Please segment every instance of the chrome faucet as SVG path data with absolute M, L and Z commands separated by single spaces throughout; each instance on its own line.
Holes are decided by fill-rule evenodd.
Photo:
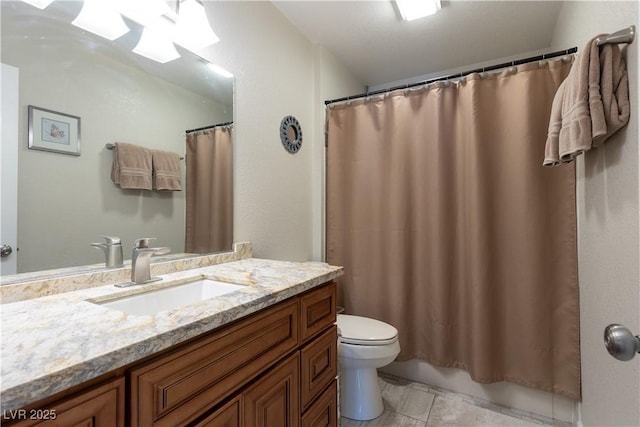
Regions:
M 123 267 L 123 253 L 122 248 L 121 241 L 119 237 L 105 236 L 100 236 L 106 239 L 106 243 L 91 243 L 91 246 L 102 249 L 104 251 L 106 268 L 114 268 Z
M 162 280 L 158 277 L 151 277 L 150 270 L 150 260 L 152 256 L 166 254 L 170 252 L 169 247 L 162 247 L 150 248 L 149 245 L 150 240 L 154 240 L 154 238 L 140 238 L 135 241 L 135 243 L 132 254 L 131 269 L 131 280 L 132 284 L 142 284 Z

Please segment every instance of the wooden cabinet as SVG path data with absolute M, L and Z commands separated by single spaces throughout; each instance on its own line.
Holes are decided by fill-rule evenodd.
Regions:
M 194 425 L 194 427 L 239 427 L 243 425 L 242 420 L 242 396 L 237 396 L 229 402 L 225 404 L 203 420 Z
M 299 427 L 299 356 L 296 352 L 250 387 L 243 393 L 244 411 L 244 426 L 249 427 Z
M 303 410 L 306 410 L 311 404 L 337 375 L 337 327 L 334 325 L 316 339 L 311 342 L 300 351 L 301 355 L 301 401 Z
M 204 338 L 155 361 L 131 371 L 131 426 L 140 427 L 181 425 L 192 421 L 220 402 L 298 346 L 298 301 L 294 298 L 240 321 L 232 326 L 216 331 Z
M 200 338 L 166 351 L 158 357 L 118 370 L 118 375 L 126 372 L 126 376 L 72 396 L 63 395 L 60 400 L 54 397 L 33 406 L 41 407 L 53 399 L 58 402 L 45 407 L 55 409 L 55 419 L 21 420 L 15 426 L 134 427 L 178 426 L 217 427 L 262 427 L 337 426 L 337 410 L 335 383 L 337 370 L 336 283 L 330 282 L 207 333 Z M 128 408 L 125 419 L 125 404 Z
M 38 409 L 25 409 L 16 411 L 10 418 L 22 420 L 16 424 L 11 424 L 17 427 L 37 426 L 44 427 L 125 427 L 124 397 L 125 385 L 124 378 L 120 378 L 97 387 Z
M 310 291 L 300 296 L 301 366 L 301 382 L 300 386 L 301 406 L 301 426 L 326 427 L 336 427 L 338 423 L 337 416 L 336 381 L 338 361 L 337 356 L 336 296 L 336 285 L 334 281 Z
M 301 342 L 305 342 L 316 334 L 324 330 L 336 322 L 336 313 L 337 309 L 336 300 L 336 282 L 329 282 L 328 284 L 308 292 L 300 297 L 300 322 Z
M 307 411 L 303 414 L 301 422 L 301 427 L 335 427 L 338 425 L 337 414 L 337 380 L 333 379 L 329 386 Z

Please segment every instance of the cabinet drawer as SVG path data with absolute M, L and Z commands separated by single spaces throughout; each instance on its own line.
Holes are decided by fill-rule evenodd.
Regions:
M 305 342 L 310 338 L 326 328 L 336 322 L 336 283 L 333 281 L 326 285 L 302 295 L 300 299 L 301 342 Z
M 49 406 L 45 409 L 35 410 L 27 410 L 23 416 L 31 419 L 15 424 L 16 427 L 38 426 L 45 427 L 66 427 L 71 426 L 94 427 L 124 427 L 125 423 L 124 406 L 125 386 L 123 377 L 81 393 L 75 397 L 69 398 Z
M 311 403 L 326 387 L 337 376 L 337 328 L 335 325 L 310 343 L 301 350 L 301 400 L 303 410 L 307 408 Z
M 194 427 L 240 427 L 242 424 L 241 396 L 239 395 L 232 400 L 200 422 L 194 425 Z
M 337 416 L 337 380 L 334 379 L 331 384 L 304 414 L 301 419 L 301 427 L 338 427 Z
M 232 393 L 293 349 L 298 346 L 298 302 L 294 300 L 285 302 L 202 339 L 145 366 L 131 371 L 131 414 L 132 426 L 172 426 L 191 421 Z

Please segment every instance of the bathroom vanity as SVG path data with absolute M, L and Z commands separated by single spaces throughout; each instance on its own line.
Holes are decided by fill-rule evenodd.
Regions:
M 321 263 L 296 263 L 248 258 L 164 275 L 163 280 L 142 289 L 117 289 L 111 284 L 3 304 L 2 310 L 2 389 L 3 425 L 28 426 L 36 425 L 139 426 L 262 426 L 337 426 L 336 376 L 337 372 L 336 285 L 334 279 L 342 274 L 342 269 Z M 243 285 L 242 289 L 224 295 L 152 314 L 134 315 L 104 306 L 103 302 L 141 292 L 150 292 L 187 281 L 193 277 L 203 277 Z M 69 311 L 66 320 L 60 314 Z

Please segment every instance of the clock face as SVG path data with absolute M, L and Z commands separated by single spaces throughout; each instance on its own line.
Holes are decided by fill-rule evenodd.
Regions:
M 298 120 L 292 116 L 287 116 L 282 119 L 280 126 L 280 135 L 283 146 L 289 153 L 294 154 L 300 150 L 302 142 L 302 131 Z

